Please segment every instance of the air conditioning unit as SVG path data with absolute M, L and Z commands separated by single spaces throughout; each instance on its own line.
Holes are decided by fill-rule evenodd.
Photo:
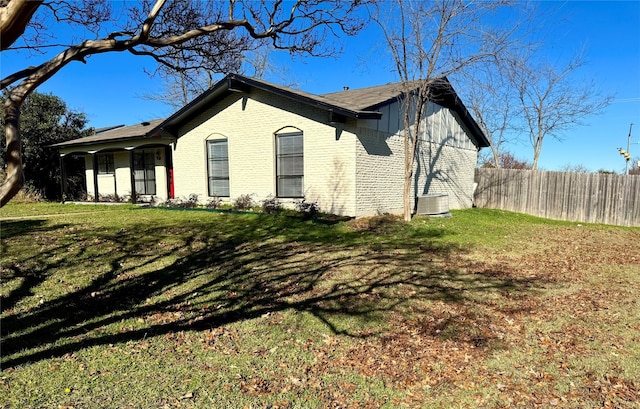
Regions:
M 421 215 L 440 216 L 449 216 L 449 202 L 448 195 L 444 194 L 431 194 L 427 195 L 417 196 L 417 204 L 416 213 Z

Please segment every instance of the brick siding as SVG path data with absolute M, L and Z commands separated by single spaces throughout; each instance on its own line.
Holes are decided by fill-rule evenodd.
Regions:
M 276 194 L 275 135 L 279 132 L 301 131 L 303 135 L 304 153 L 304 192 L 306 200 L 318 202 L 322 211 L 344 214 L 355 214 L 355 135 L 346 131 L 340 132 L 328 124 L 328 115 L 325 111 L 301 105 L 292 101 L 259 91 L 252 91 L 250 98 L 245 95 L 230 96 L 182 126 L 174 154 L 175 193 L 177 197 L 185 197 L 193 193 L 198 194 L 201 202 L 208 201 L 206 143 L 207 139 L 228 139 L 230 186 L 230 201 L 244 194 L 250 194 L 257 203 Z

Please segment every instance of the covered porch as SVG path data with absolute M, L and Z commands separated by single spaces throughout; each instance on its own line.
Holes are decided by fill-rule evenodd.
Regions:
M 86 188 L 88 200 L 96 202 L 107 202 L 156 203 L 165 201 L 173 197 L 172 153 L 176 138 L 155 129 L 162 119 L 130 126 L 118 126 L 96 131 L 94 135 L 54 145 L 59 151 L 62 176 L 61 181 L 61 189 L 64 197 L 68 197 L 66 158 L 73 156 L 84 156 Z

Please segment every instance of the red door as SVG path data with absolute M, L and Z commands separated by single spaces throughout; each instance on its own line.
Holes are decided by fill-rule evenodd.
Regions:
M 174 176 L 173 169 L 169 169 L 169 197 L 170 199 L 174 199 L 175 198 L 174 187 Z

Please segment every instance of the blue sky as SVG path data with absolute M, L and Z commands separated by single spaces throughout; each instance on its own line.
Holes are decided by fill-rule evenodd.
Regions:
M 548 42 L 546 49 L 550 58 L 560 61 L 571 56 L 576 49 L 585 47 L 588 64 L 579 74 L 585 78 L 593 78 L 603 94 L 615 96 L 613 103 L 600 114 L 587 119 L 585 126 L 577 126 L 564 133 L 562 141 L 551 139 L 545 140 L 539 164 L 542 169 L 557 170 L 569 165 L 582 165 L 592 170 L 605 169 L 620 172 L 624 170 L 624 161 L 617 151 L 617 146 L 626 149 L 629 126 L 633 123 L 631 152 L 633 157 L 640 157 L 640 0 L 615 2 L 611 1 L 568 2 L 552 1 L 537 3 L 547 16 L 553 16 L 544 23 L 543 33 Z M 170 115 L 173 109 L 165 104 L 144 99 L 143 95 L 156 92 L 160 85 L 159 80 L 148 77 L 142 70 L 154 67 L 150 59 L 122 53 L 110 53 L 89 57 L 86 64 L 72 63 L 39 88 L 40 92 L 52 93 L 62 98 L 71 108 L 86 113 L 90 126 L 100 127 L 118 124 L 130 124 Z M 344 54 L 334 59 L 290 58 L 288 54 L 273 54 L 271 62 L 282 70 L 266 75 L 265 80 L 286 85 L 294 84 L 297 88 L 317 94 L 339 91 L 344 86 L 356 88 L 383 84 L 399 80 L 386 54 L 381 36 L 375 26 L 370 26 L 357 37 L 344 39 Z M 5 51 L 0 58 L 0 70 L 3 76 L 22 68 L 42 62 L 42 56 L 30 57 L 23 53 Z M 522 142 L 507 147 L 520 158 L 531 161 L 531 147 L 525 137 Z

